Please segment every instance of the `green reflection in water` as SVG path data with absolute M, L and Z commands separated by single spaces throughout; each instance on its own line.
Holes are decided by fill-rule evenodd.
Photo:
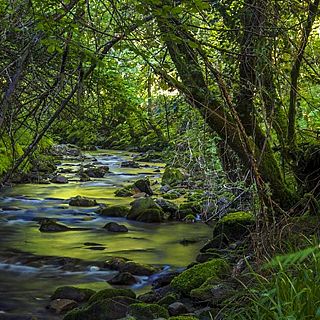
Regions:
M 62 256 L 76 258 L 93 261 L 98 260 L 100 261 L 105 259 L 109 256 L 123 256 L 134 260 L 143 263 L 164 265 L 167 264 L 178 267 L 185 266 L 194 260 L 198 250 L 201 245 L 210 232 L 210 230 L 206 225 L 200 224 L 193 225 L 187 224 L 167 224 L 147 226 L 144 224 L 133 225 L 127 222 L 121 222 L 127 226 L 130 230 L 128 234 L 117 234 L 109 233 L 103 230 L 83 231 L 74 231 L 59 233 L 40 233 L 37 226 L 25 226 L 22 232 L 17 232 L 14 237 L 7 245 L 14 248 L 40 255 Z M 97 243 L 107 248 L 103 251 L 97 250 L 90 250 L 88 246 L 83 244 L 87 242 Z M 185 246 L 178 242 L 184 238 L 201 240 L 197 243 Z M 100 225 L 103 226 L 105 222 Z

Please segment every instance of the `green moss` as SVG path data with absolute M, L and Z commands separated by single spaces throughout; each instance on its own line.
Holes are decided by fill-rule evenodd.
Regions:
M 115 191 L 115 196 L 118 197 L 129 197 L 133 195 L 134 194 L 132 190 L 133 188 L 133 186 L 131 185 L 129 186 L 127 186 L 123 188 L 119 189 Z
M 131 203 L 132 206 L 127 216 L 128 219 L 132 220 L 136 220 L 144 222 L 159 222 L 162 220 L 163 212 L 161 208 L 151 197 L 146 197 L 148 198 L 142 198 L 138 199 Z
M 136 297 L 135 293 L 132 290 L 128 289 L 121 289 L 109 288 L 107 289 L 106 289 L 99 291 L 92 296 L 91 297 L 88 302 L 89 304 L 109 298 L 111 298 L 119 296 L 123 296 L 135 299 Z
M 192 289 L 198 288 L 207 280 L 212 277 L 218 277 L 222 275 L 228 271 L 229 267 L 228 263 L 223 259 L 213 259 L 207 262 L 193 266 L 192 268 L 188 269 L 173 279 L 171 286 L 178 291 L 184 294 L 188 295 Z
M 149 208 L 151 209 L 146 209 L 142 211 L 136 219 L 137 221 L 151 223 L 158 223 L 162 221 L 163 219 L 162 220 L 163 213 L 161 209 L 155 209 Z
M 201 301 L 208 300 L 213 297 L 211 291 L 212 287 L 220 283 L 221 282 L 218 277 L 215 276 L 208 279 L 198 288 L 191 290 L 190 295 L 191 297 Z
M 128 310 L 128 306 L 124 303 L 115 299 L 102 299 L 104 300 L 97 301 L 93 303 L 82 308 L 78 308 L 73 310 L 67 314 L 64 318 L 64 320 L 109 320 L 118 319 L 122 318 L 126 316 Z
M 250 212 L 242 211 L 238 211 L 240 212 L 235 212 L 229 213 L 222 218 L 218 222 L 215 226 L 213 230 L 213 238 L 220 237 L 224 241 L 236 241 L 241 239 L 246 236 L 249 232 L 249 228 L 253 226 L 255 222 L 254 215 Z
M 159 318 L 165 318 L 165 319 L 169 318 L 169 314 L 167 310 L 163 307 L 157 304 L 136 303 L 138 304 L 132 304 L 129 309 L 129 314 L 134 317 L 140 320 L 147 320 Z
M 102 215 L 104 216 L 115 217 L 126 217 L 129 211 L 129 208 L 126 206 L 120 205 L 116 205 L 114 206 L 110 206 L 102 208 L 99 208 L 97 212 Z
M 251 212 L 245 211 L 237 211 L 239 212 L 235 212 L 229 213 L 222 218 L 219 222 L 225 224 L 237 222 L 254 222 L 255 220 L 254 216 Z
M 165 306 L 167 306 L 177 301 L 178 300 L 178 296 L 176 294 L 170 293 L 172 294 L 169 294 L 160 299 L 157 303 L 157 304 Z

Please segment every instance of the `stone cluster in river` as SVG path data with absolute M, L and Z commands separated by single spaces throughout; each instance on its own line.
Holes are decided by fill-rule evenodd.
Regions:
M 75 289 L 58 288 L 53 297 L 49 307 L 57 312 L 65 313 L 69 307 L 74 309 L 65 315 L 64 320 L 114 320 L 118 319 L 137 320 L 167 319 L 174 320 L 209 320 L 218 316 L 225 302 L 234 295 L 241 287 L 240 283 L 246 281 L 245 270 L 250 257 L 243 258 L 244 252 L 248 252 L 246 245 L 246 239 L 249 235 L 249 229 L 254 226 L 254 216 L 249 212 L 234 212 L 228 214 L 215 225 L 212 237 L 202 248 L 195 262 L 191 264 L 183 271 L 165 272 L 159 268 L 141 264 L 122 257 L 112 257 L 105 261 L 102 267 L 119 272 L 107 282 L 116 288 L 104 289 L 93 294 L 89 290 L 90 296 L 84 301 L 78 301 L 75 291 L 79 290 L 79 295 L 84 295 L 84 289 Z M 121 289 L 117 286 L 129 286 L 137 283 L 139 276 L 148 276 L 153 278 L 151 291 L 137 297 L 134 292 L 128 289 Z M 66 306 L 66 310 L 60 306 Z M 62 294 L 66 292 L 71 294 Z

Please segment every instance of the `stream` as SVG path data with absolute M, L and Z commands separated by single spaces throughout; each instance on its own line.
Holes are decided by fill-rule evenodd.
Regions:
M 112 204 L 128 204 L 134 200 L 130 197 L 124 198 L 114 197 L 114 190 L 147 175 L 153 181 L 159 181 L 165 164 L 160 163 L 140 163 L 142 168 L 121 168 L 121 161 L 132 160 L 132 153 L 119 151 L 102 150 L 86 153 L 83 165 L 93 163 L 109 166 L 110 170 L 104 177 L 81 183 L 76 174 L 81 163 L 77 159 L 65 157 L 58 169 L 62 170 L 69 169 L 70 173 L 63 175 L 69 178 L 69 184 L 23 184 L 2 190 L 0 198 L 0 233 L 1 240 L 0 251 L 0 319 L 31 319 L 34 315 L 38 320 L 47 319 L 62 319 L 46 309 L 50 296 L 58 286 L 71 285 L 99 290 L 109 287 L 107 282 L 116 272 L 103 269 L 99 266 L 110 256 L 119 256 L 129 258 L 137 262 L 155 265 L 161 267 L 161 273 L 185 267 L 194 260 L 199 249 L 212 232 L 209 227 L 201 223 L 193 224 L 178 223 L 146 224 L 119 218 L 101 217 L 94 212 L 96 208 L 69 207 L 67 199 L 79 195 L 97 199 L 97 203 Z M 53 218 L 71 227 L 83 227 L 89 230 L 48 233 L 39 232 L 38 218 Z M 111 220 L 125 225 L 129 228 L 129 233 L 108 233 L 102 227 Z M 153 278 L 139 277 L 139 283 L 130 287 L 140 294 L 147 291 Z M 183 245 L 179 242 L 184 239 L 196 239 L 194 243 Z

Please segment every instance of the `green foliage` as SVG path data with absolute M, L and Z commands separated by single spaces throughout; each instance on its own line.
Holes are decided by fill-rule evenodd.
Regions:
M 262 277 L 256 274 L 257 286 L 253 288 L 247 288 L 246 299 L 250 299 L 246 306 L 237 308 L 232 312 L 228 311 L 226 319 L 273 319 L 277 320 L 294 319 L 320 319 L 320 302 L 319 298 L 320 292 L 320 281 L 319 277 L 320 267 L 320 258 L 319 245 L 281 256 L 276 257 L 265 266 L 271 273 L 270 277 Z M 232 304 L 235 305 L 233 300 Z

